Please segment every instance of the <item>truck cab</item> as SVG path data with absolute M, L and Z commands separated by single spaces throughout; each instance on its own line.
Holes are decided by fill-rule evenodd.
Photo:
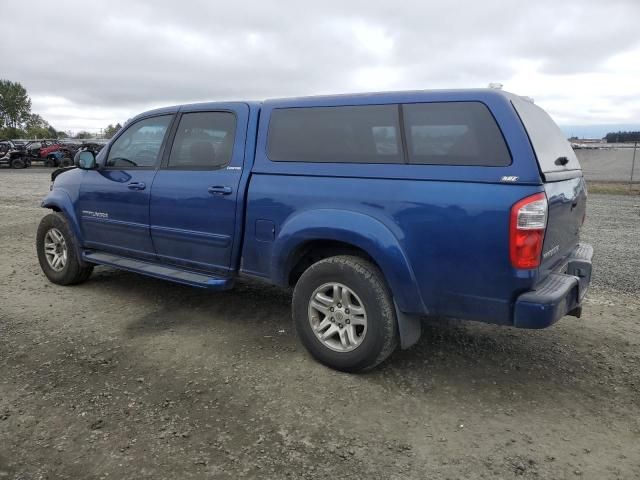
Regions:
M 591 275 L 592 248 L 578 241 L 586 210 L 586 188 L 578 160 L 557 126 L 543 110 L 523 97 L 492 89 L 381 93 L 185 105 L 149 111 L 131 120 L 96 157 L 89 151 L 79 153 L 77 167 L 54 173 L 53 189 L 42 204 L 54 212 L 43 219 L 36 240 L 42 271 L 55 283 L 72 284 L 88 279 L 94 265 L 107 265 L 211 290 L 230 289 L 239 275 L 293 289 L 292 313 L 301 342 L 318 361 L 340 370 L 357 371 L 375 367 L 399 345 L 406 349 L 419 339 L 423 315 L 463 318 L 522 328 L 545 328 L 567 314 L 579 316 Z

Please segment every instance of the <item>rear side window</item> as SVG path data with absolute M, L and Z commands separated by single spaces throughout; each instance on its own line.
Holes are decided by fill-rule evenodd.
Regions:
M 403 104 L 403 116 L 407 142 L 409 163 L 420 164 L 486 166 L 508 166 L 511 162 L 511 156 L 495 120 L 486 106 L 479 102 L 440 102 L 440 103 Z
M 548 173 L 569 170 L 577 170 L 581 168 L 578 160 L 567 138 L 547 113 L 541 108 L 529 101 L 513 97 L 512 102 L 528 134 L 531 143 L 536 155 L 540 169 L 544 173 Z
M 235 136 L 235 115 L 229 112 L 196 112 L 183 114 L 176 132 L 168 164 L 169 168 L 182 169 L 218 169 L 226 166 L 230 163 Z
M 368 105 L 366 106 L 349 106 L 275 109 L 271 115 L 268 138 L 268 156 L 273 161 L 316 162 L 361 163 L 403 163 L 397 105 Z

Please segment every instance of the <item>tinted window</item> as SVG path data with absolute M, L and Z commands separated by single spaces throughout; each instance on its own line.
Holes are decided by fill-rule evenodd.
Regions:
M 551 118 L 543 109 L 524 99 L 514 98 L 512 102 L 518 113 L 526 129 L 537 158 L 541 171 L 546 173 L 557 171 L 581 169 L 580 164 L 567 138 Z M 563 165 L 562 161 L 555 162 L 561 157 L 565 157 L 568 161 Z
M 172 118 L 171 114 L 140 120 L 127 127 L 123 134 L 118 137 L 113 144 L 110 149 L 106 163 L 107 167 L 133 168 L 138 167 L 152 167 L 156 164 L 162 143 Z
M 511 164 L 511 158 L 503 137 L 492 115 L 484 104 L 477 102 L 443 102 L 437 103 L 407 104 L 403 106 L 405 130 L 410 163 L 423 164 L 485 166 L 505 166 Z
M 369 106 L 349 106 L 277 109 L 272 112 L 269 129 L 268 156 L 274 161 L 327 162 L 354 163 L 402 163 L 402 153 L 399 137 L 398 114 L 396 105 L 371 105 Z
M 222 168 L 230 163 L 235 136 L 235 115 L 228 112 L 198 112 L 185 114 L 181 118 L 172 148 L 169 160 L 169 168 L 194 168 L 211 169 Z

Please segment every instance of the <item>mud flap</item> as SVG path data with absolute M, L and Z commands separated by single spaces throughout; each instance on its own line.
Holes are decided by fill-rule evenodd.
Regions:
M 421 335 L 421 317 L 419 316 L 406 314 L 400 311 L 394 300 L 394 304 L 398 326 L 400 341 L 400 346 L 402 350 L 407 349 L 414 345 L 419 339 Z

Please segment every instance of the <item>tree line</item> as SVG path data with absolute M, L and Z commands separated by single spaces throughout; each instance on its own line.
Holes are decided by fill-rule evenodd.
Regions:
M 113 137 L 122 127 L 120 123 L 114 124 L 116 125 L 110 124 L 102 130 L 101 134 L 101 138 L 109 139 Z M 74 135 L 73 138 L 78 139 L 91 139 L 96 137 L 96 135 L 89 132 L 83 130 Z
M 62 138 L 71 137 L 65 132 L 57 130 L 38 114 L 31 111 L 31 100 L 25 88 L 18 82 L 0 79 L 0 139 L 35 138 Z M 114 125 L 110 124 L 102 131 L 105 138 L 110 138 L 121 129 L 121 125 L 118 123 Z M 77 139 L 88 139 L 96 137 L 88 131 L 80 131 L 73 137 Z
M 0 139 L 5 138 L 37 137 L 44 138 L 50 137 L 54 138 L 58 136 L 58 132 L 45 120 L 40 115 L 31 112 L 31 100 L 28 95 L 26 90 L 20 83 L 2 79 L 0 79 Z
M 605 138 L 607 143 L 637 142 L 640 142 L 640 131 L 620 131 L 616 132 L 611 132 L 606 134 Z

